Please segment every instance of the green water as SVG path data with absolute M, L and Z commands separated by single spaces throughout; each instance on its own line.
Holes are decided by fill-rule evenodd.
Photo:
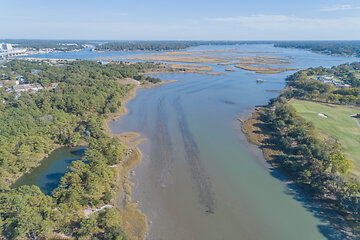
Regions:
M 68 167 L 72 162 L 80 159 L 83 155 L 86 148 L 84 147 L 63 147 L 53 151 L 49 156 L 45 158 L 37 168 L 33 169 L 30 173 L 26 174 L 19 179 L 11 187 L 18 187 L 22 185 L 36 185 L 40 188 L 42 192 L 49 195 L 58 185 L 61 177 L 69 170 Z

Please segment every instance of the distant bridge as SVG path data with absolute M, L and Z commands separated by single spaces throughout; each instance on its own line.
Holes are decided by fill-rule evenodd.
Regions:
M 23 55 L 25 52 L 0 52 L 0 58 L 3 58 L 10 57 Z

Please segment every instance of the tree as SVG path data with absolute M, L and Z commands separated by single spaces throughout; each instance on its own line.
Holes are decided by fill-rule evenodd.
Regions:
M 93 235 L 98 233 L 99 232 L 99 228 L 97 223 L 95 215 L 91 214 L 89 218 L 82 219 L 80 222 L 80 226 L 78 230 L 77 231 L 77 235 L 82 236 L 93 236 Z
M 4 223 L 4 231 L 7 238 L 12 239 L 23 238 L 36 239 L 47 234 L 53 225 L 51 220 L 52 208 L 52 202 L 51 197 L 44 195 L 37 186 L 22 186 L 22 187 L 3 192 L 0 195 L 0 213 Z
M 104 239 L 107 240 L 129 240 L 129 239 L 126 235 L 125 231 L 119 226 L 114 226 L 107 229 L 107 230 L 104 234 Z
M 120 226 L 121 226 L 122 222 L 121 214 L 115 209 L 113 208 L 109 209 L 104 210 L 106 211 L 101 211 L 98 216 L 99 220 L 98 219 L 99 225 L 102 229 L 108 230 L 113 227 Z
M 349 170 L 351 170 L 353 166 L 352 162 L 346 158 L 344 154 L 339 151 L 336 151 L 330 155 L 329 160 L 331 171 L 333 173 L 347 174 Z

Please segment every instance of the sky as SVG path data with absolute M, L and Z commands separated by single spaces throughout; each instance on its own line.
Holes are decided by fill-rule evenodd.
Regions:
M 56 0 L 0 0 L 0 38 L 23 39 L 62 39 L 107 40 L 360 40 L 360 0 L 254 0 L 250 1 L 238 0 L 129 0 Z

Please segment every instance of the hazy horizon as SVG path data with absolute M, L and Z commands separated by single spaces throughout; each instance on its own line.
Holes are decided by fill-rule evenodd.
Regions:
M 211 39 L 206 40 L 204 39 L 70 39 L 52 38 L 54 39 L 46 38 L 0 38 L 0 41 L 7 40 L 20 40 L 43 41 L 81 41 L 88 42 L 92 41 L 97 42 L 105 41 L 103 42 L 110 41 L 120 41 L 118 42 L 135 41 L 175 41 L 173 42 L 180 41 L 207 42 L 211 41 L 216 42 L 220 42 L 224 41 L 229 42 L 244 42 L 246 45 L 246 42 L 261 42 L 265 43 L 284 42 L 296 41 L 303 42 L 335 42 L 360 41 L 360 40 L 356 39 L 341 39 L 343 40 L 338 39 L 328 40 L 330 39 L 316 40 L 305 39 L 303 40 L 296 39 L 270 40 L 243 40 L 241 39 L 237 40 L 221 39 L 217 40 Z
M 0 19 L 0 39 L 29 39 L 70 40 L 74 39 L 89 40 L 119 40 L 123 39 L 150 40 L 192 40 L 196 39 L 207 40 L 257 41 L 267 40 L 271 41 L 280 40 L 288 41 L 293 40 L 337 40 L 360 39 L 360 2 L 356 0 L 329 1 L 321 0 L 295 2 L 282 0 L 267 1 L 263 0 L 251 1 L 238 1 L 232 0 L 214 1 L 196 0 L 171 1 L 159 0 L 150 2 L 142 0 L 135 2 L 109 0 L 105 2 L 79 0 L 75 1 L 66 0 L 58 2 L 39 0 L 30 1 L 18 0 L 3 0 L 1 6 L 3 10 Z

